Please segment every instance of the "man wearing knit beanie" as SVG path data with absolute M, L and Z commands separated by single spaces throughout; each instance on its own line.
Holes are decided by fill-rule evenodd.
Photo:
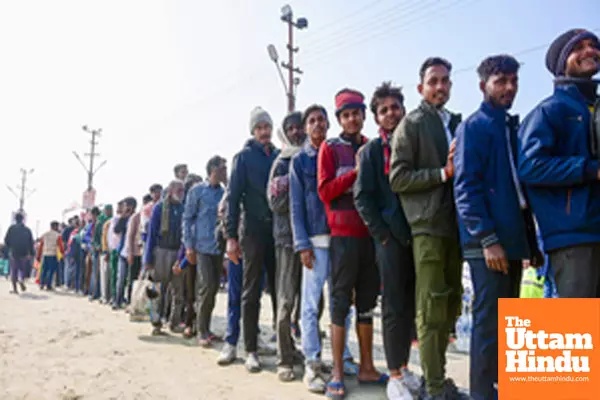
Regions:
M 551 44 L 546 57 L 546 65 L 556 78 L 554 94 L 541 102 L 526 118 L 519 131 L 519 177 L 527 187 L 532 209 L 536 216 L 543 239 L 544 249 L 549 255 L 555 274 L 559 297 L 590 298 L 600 298 L 600 197 L 599 128 L 590 122 L 598 107 L 597 82 L 591 78 L 600 71 L 600 43 L 597 36 L 586 30 L 575 29 L 562 34 Z
M 258 306 L 260 299 L 260 282 L 264 266 L 267 272 L 267 282 L 272 300 L 274 318 L 276 318 L 275 257 L 273 235 L 273 216 L 266 197 L 269 174 L 273 163 L 280 152 L 271 144 L 272 126 L 272 119 L 266 111 L 257 106 L 251 113 L 249 126 L 253 138 L 248 140 L 241 151 L 235 155 L 228 190 L 228 208 L 226 220 L 227 236 L 227 253 L 230 260 L 238 265 L 242 257 L 244 261 L 243 279 L 242 310 L 244 341 L 247 354 L 246 367 L 249 372 L 259 372 L 261 367 L 257 354 L 258 324 Z M 237 237 L 241 212 L 245 222 L 241 238 Z
M 357 211 L 353 197 L 352 188 L 357 178 L 358 168 L 356 160 L 359 150 L 368 140 L 361 134 L 365 117 L 364 97 L 360 92 L 350 89 L 343 89 L 335 96 L 336 115 L 343 130 L 339 137 L 329 139 L 320 145 L 317 163 L 317 179 L 319 196 L 325 205 L 325 210 L 331 232 L 329 246 L 331 258 L 331 289 L 333 296 L 331 317 L 332 325 L 332 348 L 334 364 L 332 378 L 327 387 L 327 396 L 336 399 L 345 397 L 343 354 L 346 332 L 345 321 L 354 298 L 357 314 L 357 331 L 361 350 L 358 380 L 362 383 L 385 385 L 388 379 L 388 375 L 379 373 L 374 366 L 372 356 L 373 314 L 380 286 L 378 270 L 376 266 L 374 245 L 368 229 Z

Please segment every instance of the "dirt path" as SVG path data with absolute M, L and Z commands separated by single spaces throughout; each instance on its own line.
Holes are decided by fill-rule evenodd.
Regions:
M 0 277 L 0 396 L 3 400 L 14 399 L 225 399 L 318 399 L 324 397 L 308 393 L 301 381 L 284 384 L 278 381 L 275 374 L 275 357 L 264 358 L 265 369 L 262 373 L 253 375 L 247 374 L 242 361 L 225 369 L 216 365 L 217 350 L 200 348 L 178 336 L 159 338 L 150 336 L 150 324 L 129 322 L 127 315 L 96 303 L 90 303 L 87 299 L 58 291 L 54 293 L 41 292 L 31 284 L 27 293 L 17 296 L 9 294 L 9 283 Z M 460 386 L 466 387 L 468 382 L 468 356 L 448 353 L 450 374 Z M 385 390 L 380 388 L 358 388 L 354 380 L 348 380 L 349 399 L 385 399 Z M 213 326 L 216 333 L 221 334 L 225 331 L 226 293 L 219 293 Z M 385 365 L 381 344 L 380 321 L 376 321 L 376 364 L 384 370 Z M 270 334 L 270 307 L 268 297 L 263 296 L 262 331 Z M 411 368 L 419 373 L 417 352 L 413 352 Z M 356 339 L 353 333 L 351 341 L 356 356 Z M 324 354 L 329 355 L 331 350 L 325 349 Z M 240 349 L 238 356 L 245 356 Z

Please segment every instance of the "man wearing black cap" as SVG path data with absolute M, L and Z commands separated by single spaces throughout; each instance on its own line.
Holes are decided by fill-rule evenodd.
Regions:
M 278 309 L 277 314 L 277 340 L 279 361 L 278 366 L 278 378 L 285 383 L 295 379 L 293 368 L 295 350 L 294 341 L 291 335 L 291 322 L 294 305 L 299 292 L 301 280 L 301 265 L 299 255 L 294 252 L 290 217 L 289 194 L 289 179 L 290 159 L 300 150 L 305 138 L 305 134 L 302 128 L 302 116 L 300 112 L 294 112 L 287 115 L 283 121 L 283 131 L 278 131 L 280 139 L 284 146 L 280 154 L 274 162 L 270 172 L 268 187 L 268 196 L 269 205 L 273 213 L 273 233 L 276 249 L 276 285 Z
M 519 156 L 519 177 L 525 185 L 542 234 L 544 246 L 556 275 L 556 280 L 559 296 L 573 298 L 600 298 L 600 182 L 598 124 L 593 125 L 591 121 L 594 110 L 598 108 L 597 83 L 592 78 L 600 69 L 600 43 L 598 37 L 590 31 L 574 29 L 562 34 L 551 44 L 546 57 L 546 66 L 555 77 L 555 87 L 553 95 L 543 101 L 527 116 L 519 132 L 520 147 Z

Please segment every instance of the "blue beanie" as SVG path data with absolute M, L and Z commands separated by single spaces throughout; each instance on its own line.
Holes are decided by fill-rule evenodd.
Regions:
M 573 29 L 564 33 L 554 40 L 547 51 L 546 58 L 546 65 L 548 69 L 553 75 L 557 77 L 565 75 L 566 63 L 569 56 L 576 44 L 585 39 L 593 39 L 600 47 L 600 42 L 597 36 L 593 33 L 589 31 L 581 29 Z

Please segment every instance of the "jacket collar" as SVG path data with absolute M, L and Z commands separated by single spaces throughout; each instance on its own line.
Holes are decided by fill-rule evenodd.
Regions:
M 352 143 L 344 138 L 343 135 L 344 132 L 342 132 L 338 137 L 341 142 L 347 145 L 352 145 Z M 360 134 L 361 142 L 360 144 L 362 145 L 366 144 L 368 140 L 364 135 Z
M 304 152 L 311 158 L 316 156 L 318 151 L 318 149 L 315 149 L 310 140 L 308 139 L 307 139 L 302 147 Z
M 250 149 L 261 151 L 264 155 L 265 153 L 265 149 L 264 145 L 260 144 L 256 139 L 252 138 L 253 139 L 250 139 L 246 142 L 245 147 L 252 148 Z M 270 142 L 268 146 L 270 149 L 270 155 L 272 155 L 275 149 L 274 145 Z
M 578 88 L 574 83 L 556 83 L 554 91 L 555 94 L 559 93 L 563 93 L 572 98 L 580 102 L 586 103 L 587 102 L 585 98 Z
M 481 111 L 495 121 L 506 124 L 512 128 L 518 127 L 519 121 L 519 115 L 510 115 L 506 109 L 493 106 L 490 102 L 485 101 L 481 103 L 480 109 Z

